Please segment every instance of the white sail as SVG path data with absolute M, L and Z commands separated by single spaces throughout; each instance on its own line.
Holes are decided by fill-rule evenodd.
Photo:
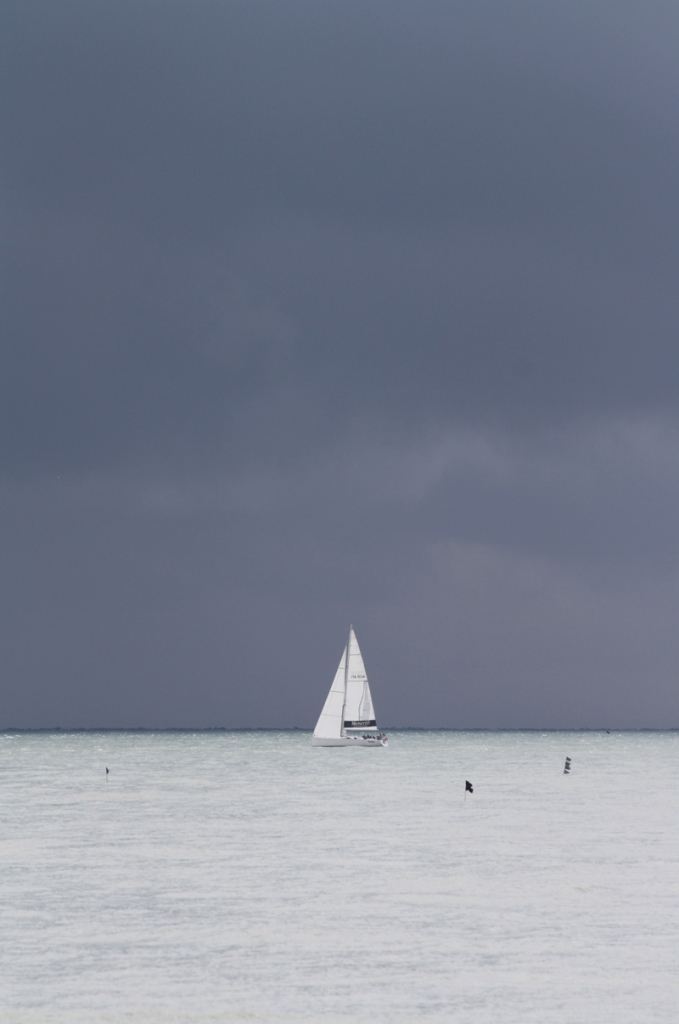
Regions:
M 370 729 L 376 729 L 375 714 L 368 679 L 360 649 L 352 627 L 348 643 L 349 651 L 349 662 L 348 666 L 344 717 L 343 728 Z
M 313 734 L 313 744 L 317 746 L 387 746 L 387 737 L 377 730 L 372 698 L 363 660 L 354 631 L 350 628 L 349 639 Z
M 315 739 L 339 739 L 343 734 L 342 719 L 342 711 L 344 703 L 345 679 L 346 646 L 334 679 L 313 734 Z

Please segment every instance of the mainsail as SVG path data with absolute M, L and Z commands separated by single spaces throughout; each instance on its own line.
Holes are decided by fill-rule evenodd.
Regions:
M 362 656 L 353 628 L 351 628 L 348 644 L 349 654 L 345 703 L 343 728 L 376 728 L 375 714 L 368 680 Z

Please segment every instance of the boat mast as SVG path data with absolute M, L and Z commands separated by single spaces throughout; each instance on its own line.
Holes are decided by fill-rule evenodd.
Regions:
M 345 653 L 344 692 L 341 719 L 341 736 L 345 736 L 345 726 L 344 728 L 346 700 L 348 683 L 349 660 L 352 626 L 350 625 L 349 637 L 348 640 Z

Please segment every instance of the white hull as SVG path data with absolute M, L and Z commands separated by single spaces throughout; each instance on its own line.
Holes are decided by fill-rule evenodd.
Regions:
M 385 736 L 378 737 L 364 736 L 347 736 L 339 738 L 321 738 L 313 737 L 312 742 L 313 746 L 334 747 L 356 746 L 377 747 L 386 747 L 389 739 Z

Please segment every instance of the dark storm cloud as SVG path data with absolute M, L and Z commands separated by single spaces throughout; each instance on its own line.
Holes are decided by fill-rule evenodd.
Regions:
M 629 45 L 631 8 L 620 7 L 608 34 L 599 23 L 605 8 L 538 11 L 530 5 L 432 5 L 123 4 L 18 5 L 9 20 L 9 211 L 20 246 L 11 283 L 12 332 L 21 352 L 7 368 L 5 409 L 24 451 L 49 464 L 60 448 L 78 458 L 77 433 L 86 433 L 95 460 L 145 434 L 172 438 L 171 423 L 203 452 L 210 437 L 233 428 L 235 395 L 283 386 L 282 401 L 336 406 L 351 384 L 354 400 L 406 419 L 496 416 L 513 423 L 613 406 L 675 404 L 679 369 L 675 340 L 679 147 L 663 106 L 678 90 L 660 76 L 653 119 L 621 95 L 614 104 L 605 89 L 616 35 Z M 254 292 L 255 320 L 267 315 L 288 324 L 288 349 L 259 343 L 229 294 L 236 287 Z M 49 429 L 41 430 L 31 396 L 53 412 Z M 240 358 L 218 363 L 214 347 L 235 345 Z
M 392 682 L 392 719 L 445 724 L 585 724 L 618 709 L 622 724 L 677 722 L 668 687 L 675 653 L 677 484 L 679 143 L 676 127 L 679 83 L 672 43 L 679 29 L 676 5 L 617 3 L 29 3 L 5 4 L 5 325 L 0 402 L 6 494 L 9 661 L 15 722 L 304 724 L 314 673 L 325 676 L 337 620 L 362 617 Z M 297 704 L 290 710 L 268 684 L 283 663 Z M 559 694 L 572 678 L 598 680 L 596 697 L 579 683 L 574 709 Z M 418 660 L 428 681 L 414 702 L 403 679 Z M 308 669 L 291 668 L 302 632 L 313 632 Z M 646 673 L 655 682 L 650 710 L 636 680 Z M 225 663 L 246 685 L 223 683 Z M 465 678 L 479 695 L 462 698 Z
M 61 201 L 84 196 L 157 225 L 163 231 L 214 232 L 251 204 L 338 213 L 343 219 L 440 222 L 442 217 L 516 220 L 531 215 L 564 224 L 572 214 L 621 227 L 621 202 L 629 203 L 626 222 L 652 215 L 671 199 L 676 148 L 665 123 L 642 118 L 633 104 L 613 105 L 605 90 L 611 46 L 626 60 L 625 38 L 640 30 L 637 23 L 625 28 L 625 5 L 618 5 L 616 22 L 601 30 L 602 5 L 538 10 L 531 5 L 348 4 L 83 4 L 33 5 L 20 5 L 12 22 L 12 123 L 19 138 L 15 167 L 24 182 Z M 659 105 L 676 98 L 676 82 L 659 79 Z M 667 9 L 665 31 L 676 28 L 676 12 Z M 643 70 L 655 77 L 651 54 Z
M 216 251 L 165 247 L 137 233 L 43 214 L 38 228 L 27 223 L 12 275 L 14 315 L 8 319 L 16 341 L 6 364 L 3 416 L 14 443 L 5 453 L 11 468 L 94 468 L 102 462 L 136 458 L 240 461 L 245 458 L 299 457 L 352 423 L 386 422 L 400 432 L 440 423 L 488 422 L 526 430 L 575 415 L 676 408 L 678 347 L 675 343 L 677 289 L 601 263 L 591 255 L 555 250 L 524 236 L 472 232 L 447 238 L 348 232 L 340 226 L 285 219 L 252 226 Z

